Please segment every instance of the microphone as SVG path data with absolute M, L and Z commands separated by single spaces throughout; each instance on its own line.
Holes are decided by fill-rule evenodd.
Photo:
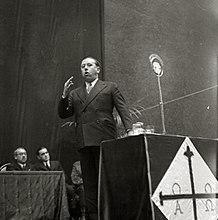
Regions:
M 161 57 L 156 54 L 152 54 L 149 56 L 149 60 L 154 73 L 158 76 L 158 85 L 159 95 L 160 103 L 159 101 L 161 117 L 162 125 L 162 133 L 165 134 L 166 134 L 165 121 L 164 110 L 163 101 L 161 85 L 160 77 L 163 75 L 163 62 L 161 58 Z
M 149 56 L 149 60 L 152 68 L 155 74 L 160 77 L 161 76 L 163 75 L 163 62 L 160 56 L 156 54 L 152 54 Z

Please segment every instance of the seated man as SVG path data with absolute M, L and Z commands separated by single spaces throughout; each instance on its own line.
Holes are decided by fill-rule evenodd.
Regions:
M 7 166 L 6 171 L 30 171 L 30 166 L 27 162 L 27 152 L 24 147 L 21 147 L 17 148 L 14 152 L 14 160 L 11 164 Z
M 50 160 L 50 155 L 46 147 L 41 147 L 37 149 L 36 153 L 38 161 L 38 162 L 33 165 L 31 170 L 38 171 L 63 171 L 63 169 L 59 161 L 56 161 Z M 65 175 L 66 190 L 68 202 L 69 208 L 69 212 L 71 216 L 75 213 L 72 213 L 71 202 L 72 198 L 74 198 L 75 194 L 74 185 L 73 185 L 71 180 Z
M 50 155 L 46 147 L 41 147 L 37 149 L 36 153 L 38 161 L 35 165 L 34 163 L 32 170 L 39 171 L 63 171 L 62 167 L 59 161 L 51 161 L 50 159 Z

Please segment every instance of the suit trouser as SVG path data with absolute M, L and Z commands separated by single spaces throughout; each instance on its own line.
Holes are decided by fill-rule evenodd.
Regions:
M 100 147 L 98 146 L 90 146 L 80 149 L 80 156 L 81 156 L 80 160 L 81 164 L 84 187 L 85 193 L 86 205 L 89 217 L 90 220 L 97 220 L 98 208 L 98 183 L 99 167 L 99 163 Z

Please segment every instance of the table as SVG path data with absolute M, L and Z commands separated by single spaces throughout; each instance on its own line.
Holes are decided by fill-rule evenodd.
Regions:
M 62 171 L 51 171 L 47 172 L 35 171 L 7 171 L 5 172 L 0 172 L 0 219 L 2 220 L 13 219 L 12 216 L 18 216 L 22 219 L 33 220 L 37 220 L 41 219 L 46 220 L 62 220 L 69 219 L 69 217 L 67 201 L 65 185 L 65 179 L 64 175 Z

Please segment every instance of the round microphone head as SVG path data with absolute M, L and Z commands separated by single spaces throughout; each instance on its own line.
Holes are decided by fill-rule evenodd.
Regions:
M 161 58 L 156 54 L 152 54 L 149 56 L 149 60 L 152 68 L 154 72 L 157 76 L 162 76 L 163 74 L 163 62 Z
M 151 54 L 149 57 L 149 59 L 151 63 L 154 62 L 155 59 L 157 59 L 163 67 L 163 62 L 160 56 L 156 54 Z

